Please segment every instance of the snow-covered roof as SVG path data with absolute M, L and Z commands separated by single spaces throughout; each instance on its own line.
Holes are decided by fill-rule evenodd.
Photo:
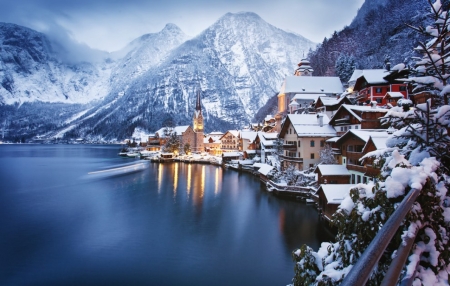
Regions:
M 326 142 L 331 142 L 329 143 L 336 142 L 338 140 L 339 140 L 340 137 L 332 137 L 334 138 L 327 139 Z
M 259 168 L 263 166 L 263 165 L 267 165 L 263 163 L 255 163 L 254 162 L 253 167 Z
M 350 175 L 349 171 L 347 170 L 346 166 L 338 164 L 334 165 L 319 165 L 318 164 L 317 169 L 320 170 L 320 173 L 325 176 L 334 175 L 339 175 L 337 176 L 344 175 Z
M 400 92 L 387 92 L 385 96 L 386 99 L 386 97 L 395 98 L 404 98 L 404 95 Z
M 353 82 L 357 80 L 357 78 L 358 78 L 362 75 L 363 71 L 364 70 L 355 69 L 353 72 L 353 73 L 348 82 Z
M 267 176 L 271 170 L 272 171 L 274 168 L 274 167 L 267 164 L 261 164 L 264 166 L 260 166 L 262 167 L 257 171 L 261 174 L 265 176 Z
M 258 133 L 259 132 L 251 131 L 241 131 L 240 134 L 242 139 L 246 139 L 250 141 L 251 142 L 253 142 L 255 140 Z
M 299 137 L 309 136 L 330 137 L 336 137 L 336 130 L 330 125 L 328 125 L 329 119 L 327 115 L 323 114 L 318 115 L 314 114 L 289 114 L 288 117 L 291 123 L 294 127 L 295 131 Z M 319 121 L 319 120 L 319 116 L 322 116 L 323 123 L 321 127 Z
M 177 133 L 176 134 L 180 136 L 181 135 L 189 128 L 189 125 L 185 126 L 178 126 L 174 127 L 173 131 Z
M 228 133 L 232 134 L 233 136 L 238 137 L 239 135 L 239 131 L 237 130 L 229 130 L 221 136 L 221 138 L 227 134 Z
M 239 162 L 238 160 L 239 164 L 244 165 L 252 165 L 254 164 L 253 160 L 239 160 Z
M 324 194 L 329 205 L 330 204 L 339 204 L 350 194 L 350 190 L 356 186 L 355 184 L 323 184 L 318 188 L 322 188 Z
M 316 102 L 317 101 L 319 97 L 326 97 L 326 94 L 314 94 L 307 93 L 303 94 L 295 94 L 295 97 L 294 95 L 293 100 L 304 100 L 304 101 L 308 100 Z
M 290 114 L 286 115 L 289 117 L 290 122 L 294 125 L 319 125 L 319 121 L 318 116 L 317 114 Z M 323 115 L 323 124 L 327 124 L 329 123 L 329 119 L 327 115 L 325 114 L 320 114 Z
M 389 73 L 387 70 L 383 69 L 371 69 L 367 70 L 362 70 L 362 72 L 358 79 L 362 77 L 364 77 L 366 81 L 370 84 L 380 84 L 387 83 L 387 81 L 383 78 L 390 74 Z
M 326 77 L 304 76 L 287 76 L 284 82 L 280 91 L 281 94 L 290 93 L 309 93 L 332 94 L 339 94 L 343 92 L 343 87 L 339 77 Z
M 238 157 L 242 155 L 240 152 L 226 152 L 222 154 L 224 158 L 225 157 Z
M 352 133 L 359 138 L 366 142 L 368 142 L 368 141 L 371 136 L 374 140 L 374 138 L 378 138 L 385 141 L 388 136 L 388 134 L 386 130 L 382 129 L 349 129 L 346 134 L 350 132 L 351 133 Z
M 258 134 L 261 137 L 263 137 L 268 140 L 273 140 L 277 139 L 278 135 L 278 133 L 276 132 L 271 133 L 259 131 Z

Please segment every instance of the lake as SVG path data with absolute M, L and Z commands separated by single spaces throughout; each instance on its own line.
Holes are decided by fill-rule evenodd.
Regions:
M 118 157 L 119 145 L 4 145 L 0 149 L 0 285 L 285 285 L 290 283 L 294 273 L 291 252 L 305 243 L 317 250 L 321 242 L 334 239 L 320 219 L 314 207 L 298 201 L 282 199 L 266 192 L 257 177 L 211 165 L 176 163 L 147 163 L 144 169 L 119 174 L 106 172 L 94 173 L 106 169 L 121 169 L 124 163 L 137 163 L 136 159 Z

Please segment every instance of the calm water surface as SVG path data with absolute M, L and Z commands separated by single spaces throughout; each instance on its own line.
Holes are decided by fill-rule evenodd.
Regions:
M 0 285 L 287 285 L 293 277 L 292 251 L 305 243 L 317 250 L 321 242 L 331 240 L 330 234 L 319 221 L 315 208 L 300 202 L 280 199 L 264 191 L 256 177 L 215 166 L 177 163 L 158 164 L 150 163 L 143 171 L 114 176 L 95 176 L 87 173 L 135 160 L 117 157 L 119 146 L 83 145 L 0 145 Z

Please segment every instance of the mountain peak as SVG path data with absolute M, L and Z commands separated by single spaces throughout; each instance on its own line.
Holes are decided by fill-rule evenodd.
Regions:
M 176 25 L 172 23 L 167 23 L 161 32 L 173 32 L 182 33 L 182 30 Z

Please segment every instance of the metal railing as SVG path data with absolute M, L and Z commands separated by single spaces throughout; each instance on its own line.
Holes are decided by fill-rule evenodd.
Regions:
M 365 285 L 382 255 L 401 224 L 413 205 L 420 193 L 420 190 L 412 189 L 405 197 L 380 230 L 359 259 L 344 279 L 341 286 L 358 286 Z M 411 238 L 411 242 L 406 241 L 406 245 L 399 248 L 397 256 L 392 262 L 389 268 L 396 268 L 389 271 L 385 277 L 382 285 L 387 286 L 396 285 L 402 269 L 404 265 L 410 249 L 415 238 Z M 406 276 L 405 284 L 401 285 L 411 285 L 412 281 L 413 280 Z

